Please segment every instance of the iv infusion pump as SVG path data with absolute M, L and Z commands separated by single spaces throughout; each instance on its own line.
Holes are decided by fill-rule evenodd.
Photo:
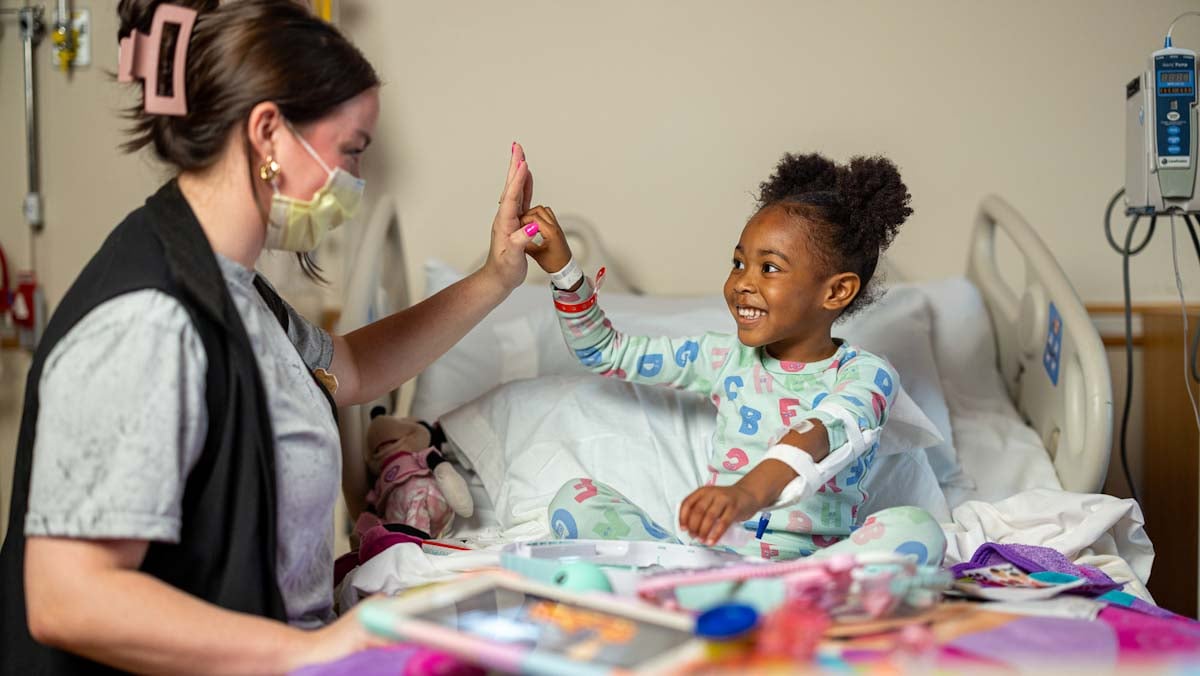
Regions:
M 1146 72 L 1126 84 L 1126 163 L 1125 192 L 1127 215 L 1142 215 L 1200 213 L 1200 200 L 1196 193 L 1198 119 L 1196 53 L 1190 50 L 1168 46 L 1151 54 Z

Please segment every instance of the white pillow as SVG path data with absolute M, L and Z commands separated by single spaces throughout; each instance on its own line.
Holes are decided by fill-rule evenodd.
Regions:
M 887 508 L 898 506 L 914 506 L 923 508 L 940 523 L 948 523 L 951 519 L 949 503 L 930 464 L 928 455 L 920 450 L 910 450 L 889 455 L 881 455 L 863 483 L 863 489 L 868 496 L 860 512 L 865 517 Z
M 460 448 L 465 460 L 475 469 L 494 504 L 501 527 L 506 529 L 529 521 L 545 519 L 548 502 L 566 481 L 583 475 L 609 484 L 648 512 L 656 522 L 673 530 L 679 502 L 708 478 L 704 470 L 709 462 L 716 415 L 710 402 L 702 395 L 657 387 L 641 386 L 589 374 L 541 377 L 507 384 L 440 418 L 447 435 Z M 919 450 L 939 441 L 938 430 L 901 388 L 881 438 L 881 454 L 924 455 Z M 935 482 L 893 490 L 931 491 L 937 495 L 911 496 L 905 504 L 930 504 L 943 499 Z M 893 464 L 883 455 L 881 468 Z
M 422 420 L 433 420 L 480 395 L 507 380 L 502 377 L 502 360 L 493 329 L 496 323 L 533 313 L 546 312 L 550 304 L 545 288 L 520 287 L 444 355 L 429 366 L 418 376 L 410 414 Z M 426 297 L 431 296 L 463 278 L 460 272 L 440 261 L 430 260 L 425 263 Z
M 961 464 L 956 449 L 949 409 L 943 389 L 942 377 L 934 355 L 933 312 L 927 295 L 920 285 L 901 284 L 891 287 L 879 301 L 834 328 L 835 334 L 843 336 L 852 343 L 871 352 L 885 356 L 896 369 L 903 386 L 940 431 L 943 440 L 925 449 L 930 465 L 941 486 L 973 489 L 974 483 Z

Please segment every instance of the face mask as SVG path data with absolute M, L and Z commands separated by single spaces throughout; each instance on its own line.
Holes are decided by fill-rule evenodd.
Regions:
M 329 175 L 324 185 L 307 201 L 286 196 L 279 191 L 277 179 L 271 182 L 274 189 L 268 220 L 265 248 L 298 252 L 311 252 L 318 246 L 326 234 L 353 217 L 361 201 L 365 182 L 339 167 L 330 170 L 309 144 L 288 124 L 288 128 L 305 149 Z

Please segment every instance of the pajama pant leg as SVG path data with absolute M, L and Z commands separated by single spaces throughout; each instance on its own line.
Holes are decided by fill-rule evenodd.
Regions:
M 609 540 L 679 542 L 669 531 L 656 523 L 640 508 L 611 487 L 603 483 L 584 478 L 569 480 L 556 494 L 549 506 L 550 526 L 556 537 L 563 539 L 605 539 Z
M 828 547 L 818 550 L 813 556 L 826 557 L 838 554 L 875 553 L 894 553 L 912 555 L 918 564 L 942 565 L 946 544 L 945 536 L 936 520 L 924 510 L 918 507 L 904 506 L 882 510 L 868 517 L 863 524 L 848 537 Z

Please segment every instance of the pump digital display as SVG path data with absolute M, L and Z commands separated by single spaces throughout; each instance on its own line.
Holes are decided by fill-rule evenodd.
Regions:
M 1193 88 L 1189 87 L 1159 87 L 1159 95 L 1188 95 L 1193 93 Z
M 1186 71 L 1178 71 L 1174 72 L 1166 72 L 1160 73 L 1159 80 L 1164 83 L 1186 83 L 1190 81 L 1191 77 L 1190 73 Z

